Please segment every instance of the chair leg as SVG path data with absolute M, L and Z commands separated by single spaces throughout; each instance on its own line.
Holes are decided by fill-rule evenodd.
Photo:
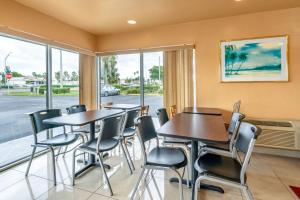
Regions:
M 27 177 L 32 163 L 35 153 L 36 149 L 36 146 L 33 146 L 33 148 L 30 160 L 29 161 L 25 175 Z
M 76 152 L 76 148 L 73 152 L 72 163 L 72 184 L 74 187 L 75 183 L 75 162 Z
M 253 200 L 253 197 L 251 192 L 247 186 L 246 186 L 242 189 L 245 196 L 247 200 Z
M 58 152 L 55 156 L 56 157 L 56 161 L 57 160 L 61 152 L 61 148 L 63 147 L 59 147 Z
M 178 177 L 179 183 L 178 182 L 179 186 L 179 190 L 180 200 L 183 200 L 184 199 L 183 194 L 182 178 L 182 177 L 179 172 L 175 169 L 174 170 L 176 173 Z
M 163 199 L 161 194 L 157 183 L 154 176 L 153 171 L 152 169 L 150 173 L 150 174 L 155 187 L 158 193 L 160 199 L 162 200 Z M 150 195 L 150 192 L 149 193 Z
M 113 193 L 109 180 L 104 167 L 101 156 L 100 154 L 96 154 L 98 155 L 100 165 L 104 175 L 110 191 L 110 195 L 113 196 Z
M 65 148 L 64 152 L 62 157 L 64 158 L 68 148 L 68 144 Z
M 201 189 L 200 184 L 204 177 L 203 176 L 199 176 L 195 182 L 194 191 L 193 190 L 194 194 L 194 199 L 192 200 L 198 200 L 198 192 L 200 192 L 200 187 Z
M 124 149 L 122 141 L 120 141 L 119 145 L 121 146 L 122 152 L 127 163 L 130 173 L 131 175 L 132 173 L 131 165 L 129 160 L 131 159 L 129 158 L 128 157 Z M 124 145 L 126 145 L 125 143 Z
M 57 183 L 56 180 L 56 175 L 55 160 L 56 160 L 55 157 L 55 153 L 53 147 L 49 147 L 51 151 L 52 156 L 52 160 L 53 174 L 54 183 L 55 187 Z
M 142 171 L 139 177 L 135 187 L 132 194 L 130 199 L 133 200 L 135 196 L 135 192 L 136 193 L 140 183 L 144 174 L 145 170 L 144 166 L 142 169 Z
M 124 144 L 123 142 L 125 151 L 126 152 L 131 165 L 133 170 L 135 170 L 135 166 L 134 165 L 131 157 L 126 144 L 123 140 Z

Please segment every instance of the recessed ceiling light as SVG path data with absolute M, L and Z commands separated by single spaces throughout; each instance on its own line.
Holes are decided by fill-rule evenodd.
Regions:
M 128 20 L 127 23 L 133 25 L 137 23 L 135 20 Z
M 235 0 L 233 1 L 239 2 L 243 1 L 241 0 Z

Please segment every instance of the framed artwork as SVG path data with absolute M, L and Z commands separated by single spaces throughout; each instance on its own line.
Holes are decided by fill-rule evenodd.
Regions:
M 288 81 L 288 36 L 280 36 L 278 37 L 261 38 L 253 39 L 238 40 L 230 41 L 222 41 L 220 45 L 221 49 L 221 82 L 241 82 L 264 81 Z

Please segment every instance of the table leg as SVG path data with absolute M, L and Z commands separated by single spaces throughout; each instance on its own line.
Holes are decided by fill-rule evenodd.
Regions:
M 194 199 L 194 194 L 195 182 L 198 176 L 198 173 L 196 169 L 195 171 L 194 164 L 197 158 L 198 154 L 198 141 L 193 140 L 191 143 L 191 165 L 192 181 L 192 200 Z
M 90 141 L 94 140 L 95 138 L 95 122 L 91 122 L 90 125 Z M 95 162 L 95 155 L 91 154 L 90 155 L 90 161 L 93 165 Z

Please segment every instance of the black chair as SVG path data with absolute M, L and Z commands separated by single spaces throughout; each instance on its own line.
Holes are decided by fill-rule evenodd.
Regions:
M 70 107 L 66 108 L 67 113 L 69 114 L 73 114 L 82 112 L 86 112 L 87 110 L 85 105 L 83 104 L 79 105 L 74 105 Z M 89 133 L 90 132 L 90 128 L 89 125 L 85 125 L 85 126 L 77 128 L 78 129 L 73 129 L 76 127 L 71 126 L 71 130 L 72 132 L 76 132 Z M 95 132 L 99 132 L 100 130 L 100 125 L 96 124 L 95 127 Z M 88 137 L 86 133 L 85 137 L 88 139 Z
M 150 173 L 152 177 L 153 181 L 155 181 L 153 174 L 153 170 L 163 170 L 170 169 L 174 171 L 178 175 L 179 181 L 179 185 L 180 199 L 183 199 L 182 181 L 183 173 L 181 176 L 177 169 L 184 168 L 187 164 L 187 158 L 184 151 L 180 148 L 164 147 L 159 146 L 159 142 L 151 116 L 142 116 L 137 119 L 137 125 L 138 129 L 137 134 L 140 141 L 142 154 L 143 155 L 144 163 L 142 167 L 142 171 L 140 175 L 137 183 L 134 189 L 132 194 L 131 199 L 134 199 L 135 194 L 146 170 L 147 170 L 145 180 Z M 148 154 L 146 153 L 145 142 L 152 140 L 155 139 L 157 143 L 155 148 L 152 149 Z
M 63 133 L 48 139 L 40 141 L 39 140 L 37 136 L 40 133 L 47 130 L 59 127 L 65 127 L 58 125 L 52 125 L 43 123 L 43 120 L 55 117 L 61 116 L 62 114 L 60 109 L 51 109 L 47 110 L 43 110 L 29 114 L 32 124 L 33 128 L 34 144 L 32 145 L 33 149 L 31 157 L 26 171 L 25 176 L 28 176 L 32 161 L 34 157 L 36 150 L 37 147 L 47 148 L 51 150 L 52 157 L 53 171 L 54 181 L 54 185 L 56 185 L 56 178 L 55 159 L 54 147 L 59 147 L 66 146 L 73 143 L 78 139 L 79 135 L 77 134 L 69 133 L 65 133 L 65 128 Z
M 157 110 L 156 113 L 157 116 L 161 127 L 163 125 L 170 120 L 169 119 L 166 109 L 166 108 L 161 108 Z M 182 139 L 173 138 L 163 137 L 163 143 L 166 144 L 180 144 L 187 145 L 191 143 L 191 141 Z
M 124 155 L 126 155 L 123 145 L 120 143 L 122 132 L 124 128 L 124 122 L 125 124 L 124 116 L 125 118 L 125 113 L 123 114 L 107 118 L 103 120 L 102 119 L 100 134 L 97 138 L 82 145 L 75 149 L 73 153 L 73 160 L 72 167 L 73 165 L 72 178 L 72 183 L 74 186 L 75 182 L 75 162 L 76 152 L 79 151 L 87 153 L 97 155 L 102 170 L 110 191 L 110 195 L 114 195 L 107 175 L 104 166 L 102 158 L 101 153 L 109 151 L 115 148 L 120 144 Z M 128 159 L 127 156 L 124 156 L 129 168 L 130 173 L 132 174 L 132 172 L 130 164 Z
M 232 154 L 233 152 L 233 148 L 237 138 L 239 132 L 239 128 L 242 121 L 245 117 L 246 116 L 240 113 L 233 113 L 231 119 L 231 121 L 227 130 L 229 137 L 229 139 L 227 143 L 202 143 L 202 148 L 205 148 L 201 150 L 203 150 L 220 154 Z
M 166 137 L 163 137 L 163 145 L 181 145 L 183 146 L 186 151 L 187 149 L 187 151 L 190 156 L 191 157 L 191 149 L 190 144 L 191 146 L 191 141 L 183 139 Z M 156 111 L 156 112 L 160 125 L 161 126 L 168 122 L 169 120 L 168 114 L 167 113 L 166 108 L 161 108 Z M 190 165 L 189 167 L 188 165 L 187 171 L 188 179 L 191 179 L 191 174 L 190 170 L 192 169 L 192 165 Z M 189 187 L 190 187 L 190 183 L 188 180 L 187 185 Z M 191 159 L 190 157 L 190 161 Z
M 200 185 L 202 181 L 210 181 L 219 183 L 227 185 L 241 189 L 244 193 L 247 200 L 253 200 L 253 197 L 246 183 L 246 171 L 251 157 L 255 142 L 257 138 L 261 132 L 260 128 L 246 122 L 242 122 L 239 129 L 239 133 L 234 148 L 236 152 L 236 157 L 220 155 L 211 153 L 207 153 L 200 156 L 195 163 L 194 168 L 199 172 L 199 176 L 196 181 L 195 185 L 194 196 L 194 200 L 199 200 L 198 195 L 198 190 Z
M 129 144 L 129 141 L 127 140 L 134 138 L 134 136 L 136 132 L 136 125 L 135 127 L 137 117 L 138 117 L 140 110 L 141 109 L 131 109 L 133 110 L 128 110 L 126 115 L 125 120 L 126 121 L 124 130 L 122 136 L 122 142 L 124 145 L 125 150 L 130 161 L 131 165 L 134 171 L 135 169 L 135 168 L 131 157 L 127 147 L 127 144 Z

